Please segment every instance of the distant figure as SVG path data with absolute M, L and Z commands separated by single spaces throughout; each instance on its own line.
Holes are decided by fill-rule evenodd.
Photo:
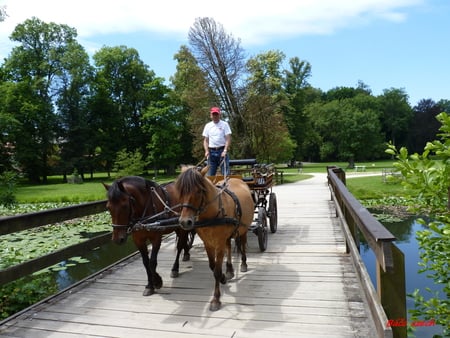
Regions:
M 207 123 L 204 128 L 202 135 L 204 138 L 203 145 L 205 152 L 205 157 L 207 158 L 209 167 L 208 175 L 212 176 L 216 175 L 217 169 L 220 166 L 222 174 L 226 176 L 230 175 L 229 158 L 227 153 L 231 142 L 231 130 L 229 125 L 227 122 L 220 119 L 221 115 L 220 107 L 212 107 L 210 110 L 210 116 L 212 121 Z

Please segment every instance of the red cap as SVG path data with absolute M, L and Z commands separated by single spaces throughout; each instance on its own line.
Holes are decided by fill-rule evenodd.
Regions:
M 220 108 L 218 107 L 213 107 L 210 109 L 210 113 L 216 113 L 220 114 L 221 112 L 220 113 Z

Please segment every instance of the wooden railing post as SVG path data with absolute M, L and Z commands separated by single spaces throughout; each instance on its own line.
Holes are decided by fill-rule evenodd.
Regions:
M 396 238 L 348 191 L 345 185 L 345 172 L 341 169 L 334 167 L 327 167 L 329 185 L 333 201 L 335 202 L 337 216 L 340 220 L 344 233 L 347 251 L 353 258 L 365 292 L 368 299 L 377 329 L 378 335 L 382 337 L 393 336 L 402 338 L 406 337 L 405 330 L 401 328 L 394 331 L 388 324 L 388 319 L 406 318 L 406 302 L 405 283 L 404 260 L 403 253 L 392 243 Z M 362 235 L 375 255 L 377 274 L 376 291 L 359 254 L 359 234 Z
M 407 318 L 406 299 L 405 271 L 404 254 L 395 244 L 389 243 L 391 250 L 395 268 L 393 271 L 384 272 L 379 263 L 376 264 L 377 288 L 377 292 L 388 319 L 394 320 Z M 407 338 L 407 326 L 392 326 L 393 334 L 393 338 Z

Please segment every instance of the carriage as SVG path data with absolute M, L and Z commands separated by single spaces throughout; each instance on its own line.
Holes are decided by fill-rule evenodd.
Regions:
M 268 228 L 274 234 L 277 230 L 277 202 L 276 195 L 272 190 L 276 172 L 273 164 L 261 164 L 257 163 L 256 159 L 237 159 L 235 160 L 230 160 L 231 177 L 242 179 L 250 188 L 255 206 L 255 219 L 249 229 L 258 237 L 258 243 L 260 251 L 266 251 L 268 240 Z M 208 177 L 214 183 L 223 180 L 223 176 L 218 175 Z

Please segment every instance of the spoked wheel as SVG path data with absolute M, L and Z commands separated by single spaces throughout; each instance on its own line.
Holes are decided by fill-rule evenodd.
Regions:
M 257 230 L 258 242 L 261 253 L 267 249 L 268 238 L 267 221 L 267 217 L 265 208 L 261 207 L 260 207 L 258 211 L 258 220 L 257 218 L 258 226 Z
M 272 233 L 275 233 L 277 230 L 277 201 L 275 193 L 270 193 L 269 198 L 268 213 L 270 228 Z

